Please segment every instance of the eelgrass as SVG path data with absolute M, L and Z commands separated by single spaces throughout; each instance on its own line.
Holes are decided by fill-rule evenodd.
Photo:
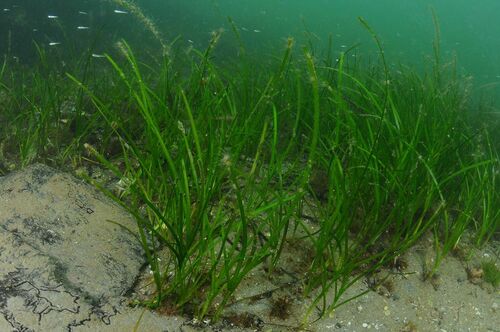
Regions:
M 152 271 L 157 294 L 144 304 L 153 307 L 167 305 L 182 313 L 218 319 L 243 279 L 264 265 L 268 274 L 283 266 L 280 257 L 298 236 L 311 254 L 301 271 L 291 271 L 311 300 L 309 314 L 317 307 L 323 316 L 351 299 L 342 296 L 351 285 L 400 255 L 427 232 L 434 231 L 437 257 L 428 275 L 436 271 L 442 258 L 458 243 L 465 230 L 476 230 L 478 246 L 486 242 L 497 232 L 500 206 L 498 132 L 483 125 L 469 108 L 466 82 L 436 62 L 431 73 L 421 76 L 406 68 L 389 69 L 382 55 L 380 65 L 365 69 L 362 64 L 349 62 L 346 54 L 321 62 L 309 51 L 295 55 L 291 39 L 276 66 L 250 70 L 243 58 L 230 69 L 215 65 L 211 55 L 221 35 L 215 33 L 205 52 L 192 52 L 188 68 L 178 68 L 174 55 L 165 55 L 152 65 L 139 62 L 128 45 L 122 43 L 122 58 L 107 57 L 107 67 L 97 70 L 93 59 L 86 58 L 66 76 L 44 69 L 51 66 L 40 49 L 40 67 L 34 72 L 31 86 L 23 87 L 18 75 L 22 68 L 13 68 L 9 78 L 9 63 L 5 62 L 1 72 L 1 96 L 4 100 L 0 136 L 0 156 L 23 165 L 41 159 L 60 165 L 85 162 L 81 151 L 88 151 L 88 158 L 113 172 L 123 185 L 119 193 L 100 183 L 93 182 L 126 208 L 137 219 L 137 233 Z M 325 190 L 317 190 L 313 174 L 321 174 Z M 379 46 L 378 38 L 363 21 Z M 167 251 L 167 258 L 160 259 L 161 251 Z
M 497 266 L 494 260 L 486 260 L 481 263 L 481 265 L 484 275 L 484 280 L 489 283 L 495 288 L 497 288 L 500 284 L 500 270 Z

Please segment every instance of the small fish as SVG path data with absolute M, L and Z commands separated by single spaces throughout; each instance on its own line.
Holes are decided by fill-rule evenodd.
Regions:
M 119 14 L 128 14 L 128 12 L 121 10 L 116 9 L 115 8 L 114 13 Z
M 38 32 L 38 29 L 34 28 L 31 30 L 34 32 Z
M 62 43 L 58 42 L 51 42 L 50 41 L 49 46 L 54 46 L 59 45 Z
M 262 31 L 257 29 L 256 29 L 252 30 L 256 33 L 260 33 Z
M 84 26 L 78 26 L 77 29 L 80 30 L 86 30 L 90 29 L 90 27 Z
M 88 15 L 88 13 L 84 11 L 79 11 L 78 13 L 82 15 Z
M 11 10 L 8 8 L 4 8 L 3 10 L 4 12 L 8 12 Z
M 194 43 L 192 40 L 188 39 L 187 41 L 190 43 Z
M 94 58 L 105 58 L 105 55 L 99 54 L 97 54 L 93 53 L 92 56 Z
M 55 15 L 48 15 L 47 18 L 50 19 L 56 19 L 59 17 Z
M 241 30 L 245 31 L 249 31 L 247 28 L 243 27 L 241 27 Z

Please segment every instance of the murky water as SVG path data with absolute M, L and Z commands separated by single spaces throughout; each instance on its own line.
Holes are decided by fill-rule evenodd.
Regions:
M 304 45 L 310 41 L 318 52 L 328 46 L 331 40 L 336 53 L 356 45 L 355 55 L 367 58 L 374 54 L 375 48 L 370 35 L 360 23 L 357 17 L 363 17 L 380 37 L 389 62 L 394 65 L 402 63 L 417 67 L 425 65 L 433 54 L 433 41 L 436 35 L 432 14 L 434 10 L 439 22 L 442 61 L 447 62 L 456 57 L 459 71 L 473 76 L 475 90 L 500 94 L 500 2 L 496 0 L 469 1 L 463 0 L 318 0 L 258 0 L 248 1 L 214 0 L 139 0 L 132 2 L 125 0 L 1 0 L 0 5 L 0 52 L 24 61 L 38 57 L 33 42 L 43 46 L 58 47 L 65 56 L 75 57 L 89 47 L 96 56 L 112 50 L 116 41 L 124 38 L 138 47 L 149 49 L 157 47 L 157 39 L 145 25 L 145 18 L 133 11 L 136 5 L 158 30 L 164 43 L 168 44 L 177 39 L 176 44 L 188 47 L 203 48 L 208 44 L 211 31 L 222 29 L 226 31 L 221 40 L 219 56 L 233 57 L 236 53 L 237 41 L 228 18 L 232 19 L 247 50 L 256 56 L 275 53 L 283 48 L 286 39 L 291 36 Z

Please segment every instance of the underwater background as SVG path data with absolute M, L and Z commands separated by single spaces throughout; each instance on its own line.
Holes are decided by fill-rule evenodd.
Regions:
M 37 162 L 68 171 L 98 188 L 133 215 L 137 222 L 138 237 L 150 268 L 146 280 L 155 290 L 132 302 L 169 313 L 216 321 L 222 318 L 227 306 L 240 303 L 235 294 L 257 272 L 274 281 L 273 288 L 288 292 L 294 301 L 307 300 L 307 309 L 300 324 L 305 324 L 311 314 L 326 317 L 338 307 L 364 294 L 368 289 L 352 295 L 347 292 L 355 281 L 363 281 L 372 291 L 382 279 L 371 281 L 382 266 L 390 273 L 403 271 L 405 263 L 396 264 L 400 256 L 422 240 L 430 242 L 435 256 L 421 261 L 422 280 L 432 282 L 444 257 L 451 253 L 465 257 L 466 246 L 484 247 L 490 240 L 498 247 L 500 216 L 500 111 L 499 7 L 498 0 L 466 1 L 340 0 L 336 1 L 122 0 L 0 0 L 0 177 Z
M 493 0 L 470 1 L 460 0 L 381 0 L 377 1 L 359 0 L 265 0 L 243 1 L 219 0 L 138 0 L 130 3 L 117 0 L 83 0 L 73 1 L 51 0 L 2 0 L 0 18 L 0 50 L 2 54 L 7 54 L 28 62 L 37 58 L 33 40 L 41 46 L 54 46 L 64 62 L 64 56 L 73 57 L 86 50 L 96 54 L 112 52 L 115 42 L 123 38 L 135 48 L 153 50 L 158 48 L 158 36 L 167 45 L 175 41 L 176 46 L 204 49 L 210 40 L 210 33 L 221 29 L 225 31 L 218 46 L 217 56 L 221 62 L 230 61 L 237 55 L 238 42 L 230 22 L 232 20 L 247 51 L 258 57 L 279 54 L 285 47 L 287 37 L 292 37 L 301 44 L 312 44 L 319 53 L 331 47 L 337 54 L 352 47 L 351 56 L 374 60 L 376 49 L 370 35 L 356 18 L 363 17 L 380 37 L 390 66 L 407 65 L 416 68 L 424 67 L 427 59 L 433 56 L 433 41 L 437 34 L 432 12 L 436 14 L 440 36 L 442 62 L 456 61 L 459 73 L 472 76 L 475 95 L 497 100 L 500 92 L 500 2 Z M 139 17 L 131 14 L 127 4 L 139 6 L 149 22 L 153 23 L 158 35 L 153 37 Z

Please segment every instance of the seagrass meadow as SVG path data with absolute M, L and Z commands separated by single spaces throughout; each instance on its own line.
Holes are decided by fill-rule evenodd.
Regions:
M 481 95 L 470 74 L 460 66 L 460 58 L 443 51 L 440 12 L 426 12 L 431 21 L 426 56 L 419 57 L 419 65 L 393 58 L 392 49 L 368 20 L 361 17 L 354 20 L 364 35 L 363 47 L 348 41 L 338 46 L 335 35 L 321 39 L 304 24 L 303 35 L 280 39 L 270 47 L 244 36 L 249 30 L 263 39 L 260 29 L 242 26 L 232 17 L 224 18 L 221 28 L 189 40 L 175 36 L 168 38 L 165 23 L 156 25 L 138 1 L 85 1 L 86 7 L 97 6 L 121 19 L 126 16 L 138 28 L 129 38 L 117 38 L 112 29 L 121 29 L 126 23 L 94 17 L 95 27 L 83 25 L 70 31 L 62 13 L 50 12 L 50 29 L 57 38 L 33 37 L 22 45 L 12 36 L 29 29 L 29 2 L 24 1 L 24 15 L 2 25 L 23 26 L 5 37 L 11 45 L 3 52 L 0 69 L 0 176 L 38 161 L 73 172 L 101 189 L 134 216 L 138 226 L 134 231 L 146 254 L 155 290 L 149 297 L 136 299 L 133 304 L 193 317 L 219 319 L 243 280 L 257 270 L 264 270 L 269 277 L 288 274 L 300 291 L 295 295 L 309 300 L 305 319 L 314 309 L 326 316 L 354 297 L 344 295 L 352 284 L 393 263 L 425 235 L 433 238 L 435 257 L 423 277 L 431 281 L 443 258 L 455 250 L 466 236 L 469 245 L 479 247 L 498 240 L 500 215 L 500 116 L 495 95 Z M 300 251 L 301 263 L 289 268 L 282 255 L 291 249 Z M 76 16 L 92 16 L 90 11 L 71 4 Z M 78 40 L 72 35 L 86 30 L 97 33 Z M 498 271 L 493 263 L 491 275 L 498 285 Z M 12 16 L 17 8 L 8 7 Z

